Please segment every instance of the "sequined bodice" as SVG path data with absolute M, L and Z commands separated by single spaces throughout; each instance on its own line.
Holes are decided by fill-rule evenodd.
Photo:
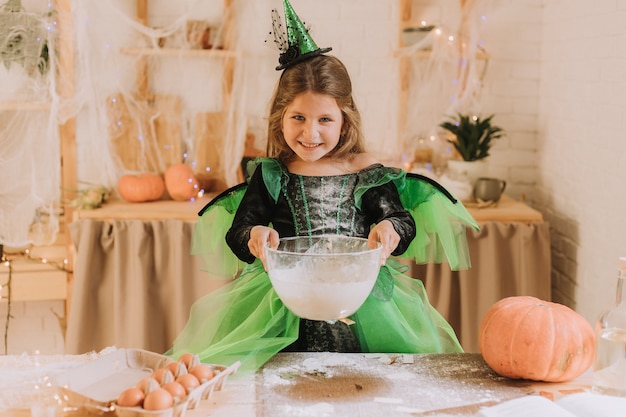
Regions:
M 355 230 L 355 221 L 356 211 L 354 201 L 354 192 L 358 179 L 357 174 L 350 174 L 334 176 L 305 176 L 294 174 L 289 174 L 290 180 L 283 187 L 283 194 L 292 211 L 296 235 L 341 234 L 347 236 L 353 235 Z

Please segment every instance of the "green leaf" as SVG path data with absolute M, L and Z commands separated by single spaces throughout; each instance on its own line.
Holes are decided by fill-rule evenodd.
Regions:
M 454 135 L 454 140 L 448 139 L 447 141 L 454 146 L 464 160 L 469 161 L 479 160 L 487 157 L 494 140 L 504 136 L 504 132 L 502 128 L 492 125 L 493 114 L 483 119 L 476 116 L 464 115 L 459 113 L 454 117 L 449 117 L 450 120 L 442 122 L 439 126 L 448 131 Z

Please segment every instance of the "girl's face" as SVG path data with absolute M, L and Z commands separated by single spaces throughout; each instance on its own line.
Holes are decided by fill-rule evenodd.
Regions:
M 287 144 L 301 160 L 308 162 L 314 162 L 324 157 L 335 148 L 338 144 L 343 124 L 343 115 L 334 98 L 328 95 L 311 92 L 306 92 L 298 95 L 287 107 L 282 120 L 282 131 Z

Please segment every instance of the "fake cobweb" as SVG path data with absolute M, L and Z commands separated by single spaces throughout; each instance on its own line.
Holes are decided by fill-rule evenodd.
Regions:
M 19 1 L 12 0 L 0 6 L 0 91 L 0 164 L 2 171 L 0 178 L 0 244 L 24 245 L 33 240 L 45 241 L 55 234 L 58 227 L 58 206 L 60 177 L 60 162 L 58 129 L 55 117 L 59 104 L 55 91 L 55 80 L 51 75 L 55 73 L 58 64 L 52 51 L 56 48 L 53 8 L 46 2 L 41 2 L 38 9 L 26 11 Z
M 400 128 L 407 148 L 414 147 L 424 139 L 437 140 L 442 131 L 437 125 L 460 112 L 466 114 L 480 114 L 482 109 L 481 96 L 484 78 L 488 67 L 489 56 L 481 37 L 481 21 L 495 8 L 493 0 L 461 0 L 457 19 L 443 19 L 437 22 L 429 22 L 428 29 L 422 39 L 411 45 L 401 48 L 398 55 L 403 64 L 406 65 L 406 79 L 401 81 L 407 87 L 403 93 L 406 101 L 406 122 Z
M 117 180 L 125 173 L 152 172 L 163 173 L 171 164 L 183 162 L 191 166 L 206 191 L 222 189 L 238 182 L 239 164 L 245 143 L 246 133 L 258 120 L 252 120 L 246 107 L 244 78 L 239 43 L 247 28 L 237 27 L 237 18 L 229 31 L 224 29 L 234 14 L 249 15 L 242 0 L 233 0 L 227 10 L 222 1 L 147 2 L 149 11 L 145 21 L 138 21 L 136 2 L 123 0 L 97 1 L 8 0 L 0 10 L 0 101 L 0 159 L 4 173 L 0 178 L 0 245 L 15 247 L 53 243 L 63 221 L 63 206 L 79 205 L 81 193 L 95 186 L 107 187 L 115 198 Z M 70 189 L 62 187 L 62 150 L 75 149 L 76 185 Z M 60 3 L 71 4 L 71 10 L 63 11 Z M 72 163 L 71 155 L 65 154 L 64 163 Z

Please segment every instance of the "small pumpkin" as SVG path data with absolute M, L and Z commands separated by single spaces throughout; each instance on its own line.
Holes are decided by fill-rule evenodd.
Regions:
M 595 346 L 595 336 L 593 328 L 585 318 L 568 307 L 561 304 L 545 301 L 531 296 L 513 296 L 498 301 L 488 310 L 481 322 L 479 330 L 479 347 L 484 360 L 496 373 L 509 378 L 553 382 L 569 381 L 579 376 L 587 370 L 593 362 Z
M 140 174 L 126 174 L 121 176 L 118 181 L 117 189 L 121 197 L 128 202 L 134 203 L 158 200 L 162 197 L 165 191 L 165 185 L 163 179 L 160 175 L 153 173 L 142 173 Z
M 168 167 L 164 175 L 166 188 L 168 193 L 173 200 L 180 201 L 185 201 L 197 196 L 200 189 L 199 183 L 191 167 L 183 163 L 178 163 Z

